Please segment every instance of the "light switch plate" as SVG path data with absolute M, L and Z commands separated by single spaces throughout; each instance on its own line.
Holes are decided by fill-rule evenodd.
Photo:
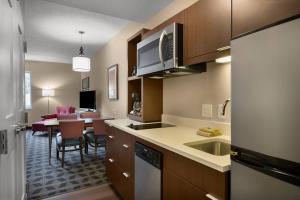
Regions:
M 218 104 L 218 118 L 221 119 L 226 119 L 226 114 L 224 115 L 222 115 L 223 109 L 223 104 Z
M 212 104 L 202 104 L 202 117 L 208 118 L 212 118 Z
M 0 154 L 7 154 L 7 130 L 0 130 Z

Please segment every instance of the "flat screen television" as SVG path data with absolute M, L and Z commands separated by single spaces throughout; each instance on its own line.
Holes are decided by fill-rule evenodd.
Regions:
M 87 109 L 96 109 L 96 91 L 81 91 L 80 94 L 80 108 Z

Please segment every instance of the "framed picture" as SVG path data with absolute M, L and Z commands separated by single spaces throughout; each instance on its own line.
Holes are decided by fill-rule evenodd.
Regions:
M 89 90 L 89 77 L 85 77 L 87 78 L 82 79 L 82 90 Z
M 118 98 L 118 64 L 116 64 L 108 68 L 107 73 L 108 71 L 108 99 L 111 100 L 117 100 Z

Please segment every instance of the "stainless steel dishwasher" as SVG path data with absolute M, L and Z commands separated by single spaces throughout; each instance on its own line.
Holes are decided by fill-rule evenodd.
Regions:
M 137 142 L 135 145 L 135 200 L 158 200 L 162 199 L 161 186 L 162 188 L 162 154 L 159 152 L 149 147 Z

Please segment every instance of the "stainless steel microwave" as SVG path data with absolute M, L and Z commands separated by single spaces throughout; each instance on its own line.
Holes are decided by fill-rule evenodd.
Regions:
M 178 68 L 183 64 L 183 29 L 182 24 L 173 23 L 162 30 L 148 37 L 137 44 L 137 75 L 140 76 L 152 74 L 159 72 L 163 72 L 167 70 L 170 70 Z

